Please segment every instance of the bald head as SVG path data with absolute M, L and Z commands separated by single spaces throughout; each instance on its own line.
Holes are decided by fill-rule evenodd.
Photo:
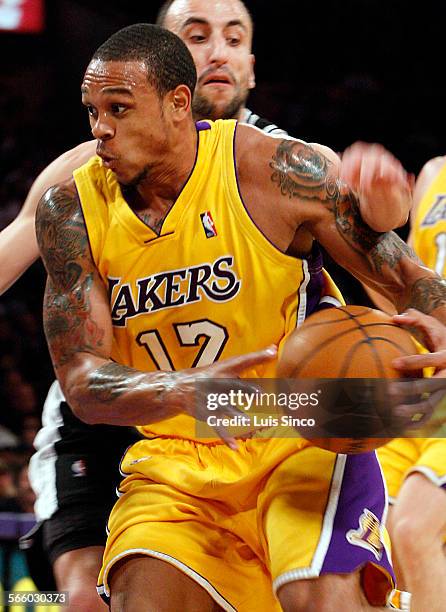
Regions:
M 187 45 L 195 61 L 198 77 L 196 92 L 193 104 L 194 115 L 198 119 L 240 118 L 250 89 L 255 86 L 254 71 L 254 57 L 251 52 L 253 25 L 251 17 L 246 7 L 241 0 L 168 0 L 161 8 L 157 19 L 157 23 L 177 34 Z
M 182 21 L 186 13 L 197 14 L 201 13 L 213 18 L 225 9 L 232 13 L 235 18 L 239 20 L 246 28 L 249 33 L 250 44 L 252 44 L 253 26 L 252 17 L 248 9 L 241 0 L 167 0 L 161 7 L 158 13 L 156 20 L 157 25 L 164 27 L 178 34 L 181 28 Z

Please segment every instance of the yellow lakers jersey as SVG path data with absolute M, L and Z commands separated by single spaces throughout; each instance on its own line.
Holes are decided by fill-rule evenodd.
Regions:
M 435 270 L 439 275 L 446 276 L 446 162 L 430 185 L 428 189 L 420 202 L 416 213 L 412 231 L 413 239 L 413 246 L 417 254 L 425 265 Z
M 323 293 L 331 292 L 329 277 L 323 275 L 319 258 L 297 259 L 286 255 L 273 246 L 252 221 L 240 197 L 233 150 L 236 121 L 197 122 L 198 148 L 195 163 L 190 176 L 164 221 L 160 235 L 155 234 L 130 208 L 112 171 L 105 169 L 97 156 L 74 173 L 95 263 L 109 291 L 114 337 L 111 358 L 117 362 L 145 371 L 182 369 L 207 365 L 215 361 L 279 344 L 287 333 L 294 329 L 318 303 Z M 194 423 L 191 417 L 181 415 L 141 428 L 145 435 L 166 435 L 194 438 Z M 248 377 L 274 376 L 274 363 L 246 373 Z M 333 287 L 333 295 L 340 297 Z

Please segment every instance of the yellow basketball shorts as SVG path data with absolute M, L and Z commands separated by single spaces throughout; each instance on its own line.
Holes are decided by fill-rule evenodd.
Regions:
M 361 568 L 363 586 L 369 601 L 376 605 L 384 605 L 394 586 L 393 574 L 386 547 L 383 542 L 386 496 L 382 473 L 374 452 L 360 455 L 338 455 L 312 446 L 300 439 L 259 439 L 239 441 L 239 451 L 233 451 L 221 443 L 206 444 L 188 440 L 155 438 L 139 441 L 128 450 L 120 466 L 125 477 L 120 487 L 120 496 L 109 518 L 109 533 L 97 590 L 106 599 L 110 596 L 109 576 L 112 566 L 126 555 L 143 554 L 168 562 L 199 583 L 224 610 L 244 612 L 270 612 L 280 609 L 275 593 L 285 584 L 296 580 L 314 578 L 327 573 L 349 573 Z
M 383 470 L 388 490 L 390 503 L 394 502 L 405 479 L 410 473 L 417 472 L 424 474 L 433 484 L 446 489 L 446 438 L 397 438 L 378 449 L 377 453 Z

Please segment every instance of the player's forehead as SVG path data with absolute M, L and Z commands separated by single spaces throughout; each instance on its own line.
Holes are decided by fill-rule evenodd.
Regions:
M 126 91 L 135 93 L 140 89 L 148 90 L 150 87 L 147 76 L 147 69 L 144 61 L 106 61 L 98 59 L 94 59 L 90 63 L 87 68 L 84 75 L 81 87 L 82 93 L 87 93 L 99 90 L 107 91 L 111 89 Z
M 186 27 L 196 19 L 200 22 L 206 23 L 213 28 L 224 28 L 231 24 L 240 24 L 248 33 L 250 37 L 252 34 L 252 25 L 251 20 L 246 8 L 240 0 L 174 0 L 166 15 L 164 26 L 178 34 Z

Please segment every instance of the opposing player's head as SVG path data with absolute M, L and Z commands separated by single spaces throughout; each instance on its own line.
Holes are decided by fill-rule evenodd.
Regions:
M 193 101 L 193 111 L 196 118 L 240 118 L 250 90 L 255 86 L 254 69 L 254 57 L 251 52 L 253 25 L 251 17 L 246 7 L 241 0 L 168 0 L 161 8 L 156 22 L 178 35 L 187 45 L 194 59 L 198 75 L 197 85 Z
M 120 30 L 110 37 L 94 54 L 86 70 L 82 85 L 82 100 L 88 111 L 93 136 L 98 140 L 97 151 L 104 161 L 104 165 L 112 169 L 122 184 L 138 184 L 158 165 L 169 152 L 171 145 L 183 130 L 186 122 L 192 123 L 191 101 L 196 82 L 196 71 L 193 59 L 185 44 L 174 34 L 161 27 L 149 24 L 136 24 Z

